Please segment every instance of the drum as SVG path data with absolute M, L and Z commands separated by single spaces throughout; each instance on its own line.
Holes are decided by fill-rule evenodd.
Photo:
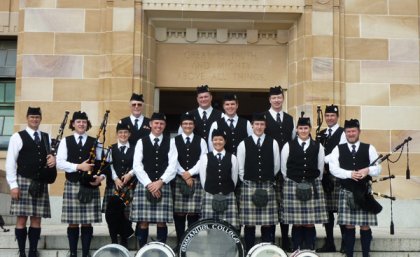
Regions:
M 300 251 L 296 251 L 289 256 L 292 257 L 319 257 L 319 255 L 317 255 L 314 251 L 308 250 L 298 250 Z
M 122 246 L 117 244 L 108 244 L 98 249 L 93 255 L 93 257 L 130 257 L 130 255 L 129 250 Z
M 249 251 L 247 257 L 287 257 L 287 255 L 282 249 L 277 246 L 270 243 L 261 243 L 252 247 Z
M 135 256 L 136 257 L 175 257 L 175 254 L 171 248 L 167 245 L 163 243 L 159 242 L 150 242 L 144 246 L 139 250 Z
M 233 257 L 245 257 L 245 252 L 242 241 L 238 233 L 234 227 L 225 221 L 213 219 L 206 219 L 195 223 L 186 231 L 181 239 L 181 244 L 179 248 L 179 257 L 226 257 L 224 256 Z

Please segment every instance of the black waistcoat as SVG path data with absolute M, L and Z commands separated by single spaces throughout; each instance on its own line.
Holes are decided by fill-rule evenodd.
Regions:
M 239 117 L 236 126 L 233 131 L 231 130 L 228 123 L 227 124 L 224 118 L 220 118 L 217 122 L 218 129 L 221 129 L 226 133 L 227 137 L 226 143 L 224 147 L 226 151 L 235 155 L 237 151 L 237 147 L 241 141 L 247 137 L 248 137 L 247 126 L 247 120 Z
M 266 134 L 273 138 L 278 142 L 280 151 L 281 151 L 285 143 L 289 142 L 292 138 L 293 128 L 294 130 L 293 124 L 293 120 L 292 116 L 284 112 L 283 113 L 283 118 L 281 126 L 274 120 L 270 112 L 266 110 L 265 114 L 266 116 L 266 120 L 267 126 L 266 124 L 265 134 Z
M 327 138 L 327 134 L 324 133 L 328 130 L 326 129 L 320 131 L 321 138 L 320 136 L 320 143 L 323 144 L 324 148 L 325 156 L 330 154 L 335 147 L 340 143 L 342 132 L 343 134 L 344 130 L 342 127 L 340 127 L 332 134 L 331 138 Z
M 320 172 L 318 168 L 318 163 L 319 143 L 312 140 L 310 140 L 309 147 L 304 152 L 296 137 L 296 139 L 289 142 L 289 156 L 287 162 L 287 177 L 297 182 L 301 182 L 304 177 L 307 181 L 312 181 L 320 175 Z
M 120 178 L 133 168 L 133 164 L 134 148 L 130 143 L 130 147 L 128 149 L 127 148 L 125 153 L 122 153 L 118 147 L 118 144 L 113 144 L 111 148 L 112 154 L 112 165 L 115 171 L 117 176 Z M 115 183 L 112 179 L 112 175 L 108 177 L 107 178 L 107 186 L 111 186 Z
M 131 121 L 130 117 L 126 117 L 120 120 L 123 124 L 127 124 L 130 125 L 131 130 L 131 134 L 129 140 L 130 146 L 134 148 L 138 140 L 150 134 L 150 119 L 145 117 L 144 118 L 139 130 L 138 130 L 134 128 L 134 124 Z
M 67 151 L 67 161 L 72 163 L 79 164 L 89 159 L 91 148 L 93 147 L 96 140 L 95 138 L 88 136 L 86 141 L 82 148 L 79 147 L 73 135 L 66 137 Z M 72 182 L 78 182 L 80 179 L 80 172 L 76 172 L 68 173 L 66 171 L 65 175 L 67 180 L 68 180 Z
M 211 113 L 209 117 L 207 113 L 207 121 L 208 122 L 204 123 L 199 114 L 198 109 L 195 109 L 189 112 L 194 115 L 195 119 L 195 123 L 194 134 L 199 136 L 204 139 L 207 144 L 208 140 L 209 132 L 211 126 L 213 122 L 217 120 L 221 117 L 221 113 L 220 111 L 213 108 L 212 112 Z
M 234 183 L 232 179 L 232 164 L 231 162 L 232 154 L 226 152 L 226 153 L 220 164 L 216 156 L 214 156 L 213 151 L 207 154 L 208 162 L 206 172 L 206 179 L 204 188 L 206 192 L 212 194 L 216 194 L 221 193 L 225 195 L 234 191 L 235 187 Z
M 168 166 L 168 162 L 169 160 L 168 155 L 170 148 L 170 138 L 164 135 L 160 145 L 158 149 L 155 149 L 151 141 L 149 136 L 148 136 L 141 139 L 143 144 L 143 158 L 142 162 L 144 166 L 144 169 L 148 176 L 151 181 L 155 181 L 159 179 L 163 174 Z
M 23 144 L 21 149 L 19 152 L 17 160 L 17 173 L 23 177 L 28 178 L 34 178 L 34 176 L 38 170 L 46 165 L 46 161 L 47 151 L 45 146 L 45 142 L 44 140 L 49 138 L 47 134 L 42 131 L 40 136 L 41 142 L 37 145 L 27 131 L 23 129 L 23 131 L 18 132 L 22 140 Z
M 355 156 L 353 157 L 347 144 L 347 143 L 338 146 L 339 152 L 339 158 L 340 168 L 348 170 L 357 170 L 368 167 L 370 164 L 369 154 L 369 150 L 370 144 L 361 143 L 357 152 Z M 371 178 L 370 176 L 366 176 L 362 181 L 356 181 L 352 179 L 341 179 L 340 181 L 343 187 L 351 191 L 353 191 L 357 183 L 367 183 Z
M 252 135 L 244 140 L 246 152 L 245 160 L 245 164 L 244 179 L 247 180 L 262 182 L 263 181 L 274 181 L 274 162 L 273 143 L 273 139 L 267 136 L 265 138 L 263 143 L 260 148 L 257 147 L 252 137 Z
M 189 146 L 187 147 L 182 136 L 183 135 L 179 135 L 175 137 L 175 142 L 178 153 L 178 161 L 182 168 L 187 171 L 194 167 L 199 160 L 199 159 L 201 155 L 201 139 L 199 136 L 195 135 Z

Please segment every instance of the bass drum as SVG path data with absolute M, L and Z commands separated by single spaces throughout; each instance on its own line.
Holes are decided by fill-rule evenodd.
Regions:
M 236 229 L 231 225 L 225 221 L 213 219 L 206 219 L 194 223 L 184 234 L 181 240 L 181 244 L 179 248 L 179 257 L 220 257 L 224 256 L 233 257 L 245 257 L 245 252 L 242 241 Z
M 270 243 L 261 243 L 252 247 L 249 251 L 247 257 L 287 257 L 287 254 L 279 247 Z
M 171 248 L 167 245 L 163 243 L 159 242 L 150 242 L 144 246 L 139 250 L 135 256 L 136 257 L 175 257 L 175 254 Z
M 93 255 L 93 257 L 130 257 L 130 255 L 129 250 L 122 246 L 118 244 L 108 244 L 98 249 Z
M 304 250 L 300 251 L 300 250 L 296 252 L 295 252 L 291 255 L 289 256 L 292 257 L 319 257 L 319 255 L 317 255 L 314 251 L 308 250 Z

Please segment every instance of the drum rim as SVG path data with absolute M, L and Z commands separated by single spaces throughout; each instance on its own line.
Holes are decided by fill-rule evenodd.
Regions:
M 181 238 L 180 242 L 181 242 L 179 249 L 178 256 L 181 257 L 187 257 L 187 253 L 182 251 L 183 248 L 182 245 L 185 239 L 187 238 L 191 231 L 192 231 L 197 227 L 204 224 L 217 224 L 222 225 L 234 232 L 237 237 L 239 241 L 239 242 L 234 244 L 237 246 L 239 257 L 245 257 L 245 251 L 243 239 L 241 237 L 236 231 L 235 227 L 226 221 L 219 219 L 215 218 L 211 218 L 209 219 L 203 219 L 196 222 L 191 225 L 185 232 Z
M 126 254 L 126 256 L 130 257 L 131 256 L 129 250 L 125 247 L 119 244 L 115 244 L 111 243 L 112 244 L 107 244 L 103 246 L 96 250 L 92 256 L 93 257 L 97 257 L 97 253 L 105 249 L 110 248 L 118 248 L 116 249 L 120 250 Z
M 315 254 L 317 253 L 312 250 L 308 250 L 306 249 L 304 250 L 299 250 L 299 252 L 295 253 L 297 254 L 292 256 L 296 257 L 300 257 L 298 256 L 304 257 L 300 255 L 303 254 L 310 254 L 310 257 L 319 257 L 319 255 Z
M 149 242 L 140 249 L 139 250 L 135 255 L 135 257 L 142 257 L 138 254 L 143 254 L 147 251 L 152 249 L 156 249 L 161 250 L 169 257 L 174 257 L 176 256 L 174 252 L 170 246 L 164 243 L 160 242 Z M 158 247 L 152 248 L 152 246 L 160 246 Z
M 253 254 L 258 254 L 262 251 L 267 249 L 264 248 L 273 248 L 276 250 L 280 250 L 280 253 L 281 257 L 287 257 L 287 255 L 285 251 L 281 248 L 276 245 L 273 244 L 268 242 L 263 242 L 253 246 L 249 251 L 247 257 L 257 257 L 257 256 Z

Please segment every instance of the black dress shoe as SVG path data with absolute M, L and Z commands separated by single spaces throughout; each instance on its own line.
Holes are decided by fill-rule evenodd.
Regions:
M 341 242 L 340 253 L 345 253 L 345 244 L 343 239 Z
M 336 252 L 336 248 L 334 244 L 330 245 L 332 244 L 324 244 L 322 247 L 317 249 L 316 252 L 324 253 L 329 252 Z

